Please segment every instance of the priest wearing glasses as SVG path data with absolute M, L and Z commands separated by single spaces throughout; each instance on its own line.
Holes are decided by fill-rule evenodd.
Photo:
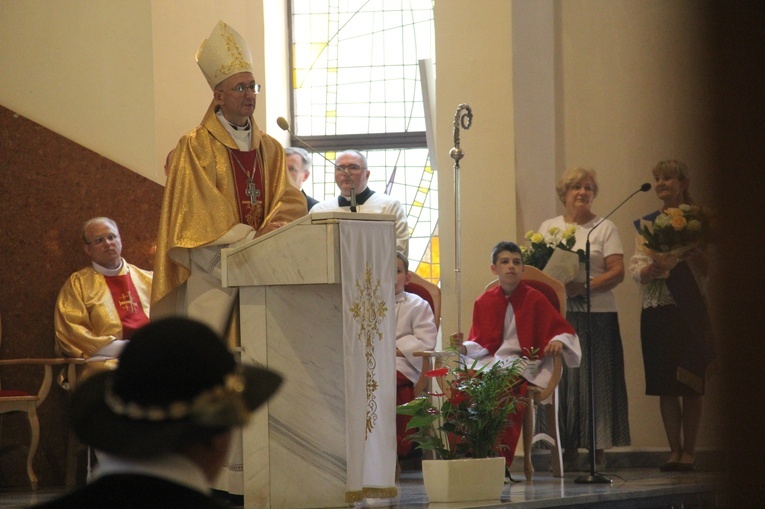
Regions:
M 385 194 L 376 192 L 369 188 L 367 184 L 371 172 L 368 168 L 366 157 L 356 150 L 346 150 L 338 155 L 335 161 L 335 181 L 340 191 L 340 195 L 315 205 L 310 212 L 314 213 L 322 211 L 350 211 L 352 203 L 352 194 L 354 194 L 357 206 L 357 212 L 390 214 L 395 216 L 395 223 L 396 251 L 408 257 L 409 229 L 405 212 L 401 202 Z
M 237 327 L 230 328 L 237 289 L 221 287 L 220 251 L 272 231 L 306 214 L 306 199 L 288 180 L 283 147 L 259 128 L 253 118 L 257 96 L 261 88 L 254 78 L 251 53 L 244 38 L 221 20 L 196 52 L 196 60 L 212 91 L 212 101 L 200 125 L 179 140 L 173 156 L 163 199 L 155 264 L 155 276 L 152 297 L 152 319 L 170 315 L 181 315 L 201 321 L 209 326 L 232 346 L 238 346 Z
M 82 229 L 83 250 L 91 261 L 91 265 L 71 274 L 60 290 L 55 304 L 54 319 L 57 353 L 65 357 L 84 358 L 88 362 L 78 368 L 77 378 L 81 380 L 96 372 L 116 368 L 117 358 L 135 331 L 149 322 L 152 272 L 140 269 L 121 258 L 122 242 L 116 221 L 106 217 L 95 217 L 85 222 Z M 66 380 L 63 374 L 59 382 L 66 386 L 74 380 Z

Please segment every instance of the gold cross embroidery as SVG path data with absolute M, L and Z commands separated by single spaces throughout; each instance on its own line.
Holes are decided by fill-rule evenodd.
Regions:
M 129 310 L 130 313 L 135 313 L 137 309 L 138 304 L 136 302 L 133 298 L 131 293 L 127 292 L 120 295 L 119 305 L 124 309 Z
M 364 273 L 363 279 L 357 279 L 355 283 L 356 290 L 354 301 L 348 310 L 359 325 L 359 339 L 364 343 L 367 368 L 366 375 L 366 392 L 367 402 L 365 438 L 374 429 L 377 421 L 377 403 L 376 396 L 379 386 L 377 380 L 375 352 L 375 342 L 384 340 L 380 326 L 387 314 L 388 309 L 380 291 L 381 287 L 380 279 L 374 279 L 371 267 L 367 264 Z

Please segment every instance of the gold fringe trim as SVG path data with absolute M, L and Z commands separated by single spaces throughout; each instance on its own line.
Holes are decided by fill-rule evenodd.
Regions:
M 363 495 L 363 491 L 347 491 L 345 497 L 345 502 L 348 503 L 353 503 L 361 501 L 364 499 Z
M 391 487 L 387 488 L 364 488 L 359 491 L 346 491 L 345 500 L 348 503 L 353 503 L 361 501 L 367 498 L 376 499 L 383 499 L 394 498 L 398 496 L 397 487 Z
M 701 395 L 703 392 L 703 380 L 691 372 L 683 368 L 678 367 L 676 377 L 678 381 L 686 385 Z
M 388 488 L 364 488 L 363 490 L 364 498 L 382 499 L 393 498 L 397 497 L 397 487 L 390 487 Z

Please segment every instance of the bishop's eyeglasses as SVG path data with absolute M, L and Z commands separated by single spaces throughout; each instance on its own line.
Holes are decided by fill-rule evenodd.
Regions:
M 246 84 L 240 83 L 235 87 L 231 89 L 234 92 L 241 94 L 245 93 L 248 90 L 257 95 L 260 91 L 261 85 L 256 83 Z

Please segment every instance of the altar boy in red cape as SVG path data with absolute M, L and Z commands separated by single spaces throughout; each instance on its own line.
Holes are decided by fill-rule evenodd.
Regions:
M 524 381 L 515 388 L 516 396 L 525 396 L 528 383 L 545 387 L 550 378 L 554 356 L 562 355 L 567 367 L 577 367 L 581 359 L 581 350 L 578 337 L 573 328 L 560 314 L 542 293 L 520 280 L 524 269 L 521 251 L 517 243 L 502 241 L 493 248 L 491 270 L 498 277 L 499 285 L 484 292 L 474 303 L 472 324 L 468 340 L 464 340 L 461 331 L 450 337 L 451 345 L 460 350 L 469 366 L 476 361 L 476 367 L 489 366 L 498 362 L 508 362 L 529 354 L 532 349 L 538 349 L 538 361 L 530 363 L 523 375 Z M 509 425 L 500 441 L 507 447 L 502 450 L 508 468 L 512 463 L 526 408 L 523 406 L 509 416 Z

